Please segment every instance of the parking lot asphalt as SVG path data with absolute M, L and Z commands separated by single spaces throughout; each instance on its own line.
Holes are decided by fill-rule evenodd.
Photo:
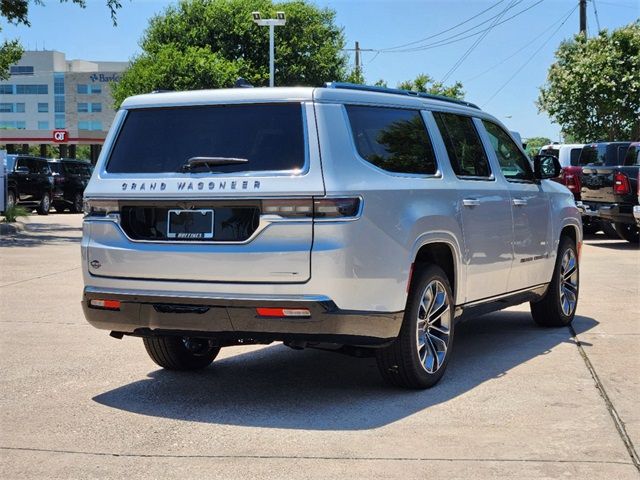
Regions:
M 0 239 L 0 479 L 46 478 L 273 478 L 480 478 L 640 478 L 634 459 L 640 442 L 640 314 L 640 251 L 626 242 L 594 236 L 586 240 L 582 256 L 580 300 L 573 329 L 544 329 L 534 326 L 526 305 L 470 320 L 458 327 L 454 355 L 443 381 L 430 391 L 395 390 L 382 384 L 373 359 L 358 359 L 315 350 L 294 351 L 280 345 L 225 348 L 211 367 L 199 373 L 164 372 L 148 359 L 140 338 L 116 340 L 86 324 L 79 303 L 82 289 L 79 246 L 82 216 L 56 213 L 47 217 L 31 216 L 24 232 Z

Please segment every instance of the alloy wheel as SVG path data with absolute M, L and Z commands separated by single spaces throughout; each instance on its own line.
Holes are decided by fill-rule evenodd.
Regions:
M 564 253 L 562 259 L 560 271 L 560 300 L 562 311 L 565 316 L 569 316 L 574 312 L 577 303 L 578 287 L 578 264 L 575 252 L 571 249 L 567 249 Z
M 450 308 L 450 300 L 443 284 L 437 280 L 433 280 L 426 287 L 421 298 L 417 322 L 417 347 L 421 365 L 428 373 L 432 374 L 439 370 L 444 362 L 450 342 L 451 319 Z

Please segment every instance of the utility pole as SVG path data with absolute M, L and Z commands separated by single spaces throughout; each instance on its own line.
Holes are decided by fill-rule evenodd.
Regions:
M 360 77 L 361 68 L 360 61 L 360 49 L 359 42 L 355 40 L 355 66 L 356 78 Z
M 580 33 L 584 34 L 584 35 L 586 39 L 587 33 L 587 1 L 585 0 L 579 0 L 580 12 Z

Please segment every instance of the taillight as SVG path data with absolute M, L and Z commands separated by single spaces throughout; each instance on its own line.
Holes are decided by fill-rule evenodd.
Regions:
M 93 299 L 89 301 L 89 306 L 92 308 L 107 310 L 119 311 L 121 306 L 121 302 L 117 300 L 101 299 Z
M 263 317 L 280 318 L 307 318 L 311 316 L 311 314 L 309 310 L 305 308 L 275 308 L 259 307 L 261 308 L 256 308 L 256 312 L 259 316 Z
M 84 213 L 88 216 L 104 217 L 110 214 L 117 214 L 119 209 L 118 201 L 112 200 L 100 200 L 84 199 L 83 205 L 83 209 Z
M 622 173 L 623 172 L 616 171 L 614 175 L 613 182 L 613 189 L 615 194 L 622 195 L 626 195 L 630 193 L 631 189 L 629 179 L 626 174 Z
M 271 200 L 262 200 L 262 214 L 269 215 L 276 215 L 289 218 L 312 217 L 313 213 L 313 205 L 311 199 L 275 199 Z
M 323 198 L 314 200 L 314 218 L 319 219 L 342 219 L 351 217 L 355 217 L 360 213 L 361 199 L 358 197 L 341 197 L 339 198 Z
M 581 185 L 579 176 L 572 172 L 566 171 L 568 170 L 563 169 L 561 179 L 563 184 L 574 194 L 579 193 L 581 189 Z
M 331 220 L 340 219 L 347 219 L 351 217 L 355 217 L 359 214 L 360 210 L 361 201 L 359 197 L 327 197 L 329 198 L 307 199 L 272 199 L 262 200 L 262 215 L 275 215 L 286 218 L 310 218 Z

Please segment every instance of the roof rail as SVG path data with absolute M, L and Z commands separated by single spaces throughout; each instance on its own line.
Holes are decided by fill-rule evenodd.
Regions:
M 461 105 L 473 108 L 480 110 L 480 107 L 472 103 L 462 100 L 455 99 L 447 96 L 426 93 L 400 89 L 377 86 L 373 86 L 357 84 L 346 82 L 326 82 L 324 88 L 344 89 L 382 93 L 410 96 L 438 100 Z

